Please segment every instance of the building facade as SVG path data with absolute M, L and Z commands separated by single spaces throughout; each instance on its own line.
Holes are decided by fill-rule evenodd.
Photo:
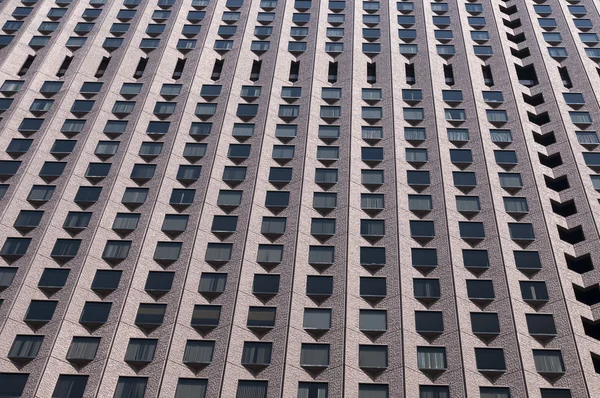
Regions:
M 74 398 L 78 397 L 369 398 L 600 398 L 600 250 L 598 226 L 600 222 L 600 68 L 600 2 L 593 0 L 425 0 L 401 1 L 283 0 L 5 0 L 0 3 L 0 375 L 1 397 Z

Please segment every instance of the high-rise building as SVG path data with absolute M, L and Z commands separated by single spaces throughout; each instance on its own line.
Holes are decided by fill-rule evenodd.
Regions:
M 411 1 L 287 0 L 2 0 L 0 8 L 0 397 L 58 398 L 600 398 L 600 80 L 600 0 L 415 0 Z

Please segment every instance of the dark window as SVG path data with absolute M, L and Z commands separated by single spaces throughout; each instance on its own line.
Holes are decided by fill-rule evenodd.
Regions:
M 413 278 L 413 287 L 414 297 L 419 300 L 424 301 L 434 301 L 440 298 L 440 284 L 439 279 L 427 278 Z
M 213 358 L 214 349 L 215 343 L 214 341 L 198 340 L 188 340 L 185 349 L 183 357 L 183 363 L 189 366 L 195 367 L 199 367 L 204 366 L 211 363 Z
M 359 393 L 358 398 L 389 398 L 389 388 L 387 384 L 359 384 Z
M 495 296 L 493 285 L 493 282 L 490 280 L 467 280 L 467 291 L 469 299 L 478 302 L 482 302 L 494 300 Z
M 61 176 L 66 166 L 66 162 L 53 162 L 49 161 L 44 163 L 39 174 L 41 177 L 47 181 L 53 180 Z
M 0 373 L 0 396 L 11 398 L 15 398 L 22 397 L 29 375 L 28 373 Z
M 217 202 L 217 205 L 223 208 L 233 208 L 238 207 L 241 203 L 243 191 L 233 190 L 220 190 Z M 267 201 L 269 197 L 269 192 L 267 192 Z
M 437 250 L 433 248 L 411 248 L 412 266 L 419 268 L 434 268 L 438 266 L 438 261 Z
M 419 369 L 423 371 L 442 371 L 447 368 L 446 357 L 446 352 L 445 347 L 417 347 L 417 364 Z
M 415 239 L 429 239 L 435 237 L 435 230 L 433 221 L 422 221 L 410 220 L 410 229 L 411 237 Z
M 378 372 L 383 370 L 388 367 L 388 347 L 383 345 L 359 345 L 359 367 L 364 370 L 368 372 Z
M 81 244 L 81 239 L 57 239 L 55 244 L 51 253 L 51 257 L 58 261 L 67 261 L 75 257 L 78 251 Z
M 201 398 L 205 398 L 206 394 L 207 387 L 208 381 L 205 379 L 197 379 L 179 378 L 175 395 L 175 398 L 187 398 L 192 397 Z
M 131 241 L 120 241 L 112 240 L 107 242 L 102 255 L 103 259 L 110 262 L 118 262 L 124 260 L 128 255 L 131 245 Z
M 172 206 L 176 207 L 186 207 L 192 204 L 194 200 L 195 194 L 195 189 L 173 189 L 169 202 Z
M 125 206 L 136 207 L 143 204 L 146 200 L 148 195 L 148 188 L 126 188 L 126 189 L 123 195 L 122 202 Z
M 386 284 L 386 278 L 380 277 L 360 277 L 360 296 L 368 300 L 377 300 L 381 299 L 385 297 L 387 293 Z
M 526 314 L 526 318 L 529 334 L 537 338 L 546 339 L 556 336 L 556 332 L 557 333 L 553 315 L 551 314 Z
M 240 380 L 238 383 L 236 398 L 266 398 L 267 396 L 268 381 L 244 380 Z
M 25 363 L 30 361 L 36 357 L 44 339 L 44 335 L 17 335 L 14 340 L 7 357 L 13 361 L 20 363 Z
M 226 243 L 208 243 L 207 249 L 206 251 L 205 260 L 210 263 L 217 264 L 225 263 L 229 261 L 231 257 L 232 251 L 232 244 Z
M 97 270 L 95 276 L 91 285 L 91 289 L 97 292 L 102 293 L 109 293 L 117 289 L 122 275 L 122 271 L 118 270 Z
M 74 201 L 76 203 L 83 207 L 86 207 L 96 203 L 100 196 L 102 188 L 100 187 L 96 187 L 80 186 L 75 196 Z
M 493 337 L 499 335 L 500 331 L 500 326 L 498 317 L 498 313 L 488 312 L 472 312 L 470 314 L 472 330 L 474 334 L 483 338 L 488 338 Z
M 511 398 L 510 391 L 510 389 L 505 387 L 480 387 L 480 394 L 481 398 Z
M 247 325 L 248 329 L 259 330 L 266 330 L 271 329 L 275 326 L 276 312 L 276 307 L 256 307 L 253 306 L 249 307 Z
M 128 363 L 136 367 L 140 367 L 149 363 L 154 359 L 154 357 L 158 340 L 154 339 L 137 339 L 133 338 L 129 340 L 129 341 L 124 360 Z
M 0 252 L 0 256 L 1 256 L 9 260 L 15 260 L 25 255 L 30 244 L 31 240 L 30 238 L 14 238 L 8 237 L 5 242 Z
M 540 303 L 547 302 L 549 299 L 547 288 L 545 282 L 541 281 L 520 281 L 520 288 L 523 300 L 527 302 L 536 303 Z
M 271 364 L 272 343 L 268 342 L 245 342 L 243 350 L 241 364 L 250 368 L 257 367 L 265 367 Z
M 514 251 L 514 258 L 517 269 L 518 269 L 524 272 L 534 272 L 540 270 L 542 266 L 540 257 L 539 252 L 535 251 Z
M 88 375 L 68 375 L 64 374 L 59 376 L 58 380 L 51 398 L 78 398 L 84 396 L 85 391 L 88 379 Z
M 155 271 L 150 271 L 146 280 L 144 290 L 150 294 L 155 294 L 153 295 L 168 293 L 171 289 L 174 278 L 175 272 Z
M 317 308 L 304 308 L 303 328 L 310 332 L 315 332 L 317 333 L 326 331 L 331 328 L 331 321 L 332 309 L 323 308 L 325 309 Z
M 306 368 L 311 369 L 320 369 L 325 368 L 329 366 L 330 356 L 330 344 L 313 344 L 303 343 L 301 346 L 301 354 L 300 365 Z
M 13 267 L 1 267 L 0 270 L 0 290 L 4 290 L 7 287 L 9 287 L 14 279 L 16 273 L 18 269 L 19 268 Z
M 148 379 L 145 377 L 130 377 L 120 376 L 118 380 L 117 386 L 113 398 L 144 398 L 147 383 Z
M 333 276 L 315 275 L 308 275 L 306 282 L 306 295 L 317 300 L 323 300 L 329 297 L 333 294 Z
M 75 147 L 77 140 L 55 140 L 53 145 L 50 151 L 51 154 L 57 158 L 61 158 L 71 153 Z
M 224 292 L 226 285 L 227 277 L 227 273 L 208 273 L 202 272 L 200 280 L 198 290 L 198 292 L 209 297 L 213 296 L 217 296 Z
M 125 235 L 133 231 L 137 228 L 140 217 L 140 213 L 117 213 L 114 221 L 112 227 L 113 230 L 120 234 Z
M 47 323 L 51 320 L 53 316 L 58 302 L 57 301 L 43 300 L 32 300 L 27 311 L 25 318 L 25 322 L 33 325 L 40 326 Z
M 438 311 L 415 311 L 415 324 L 417 333 L 421 334 L 425 336 L 434 336 L 443 333 L 444 329 L 443 317 L 442 312 Z
M 275 274 L 254 274 L 253 285 L 253 294 L 259 296 L 274 296 L 279 292 L 279 288 L 280 276 Z
M 487 250 L 482 250 L 462 249 L 463 258 L 463 262 L 465 267 L 471 269 L 484 269 L 489 267 L 489 259 Z
M 110 311 L 112 306 L 112 302 L 91 302 L 87 301 L 85 304 L 82 311 L 79 322 L 84 325 L 88 327 L 95 328 L 99 327 L 107 322 Z
M 18 230 L 26 232 L 31 230 L 35 228 L 39 225 L 44 213 L 43 211 L 32 211 L 22 210 L 15 221 L 14 226 Z
M 165 216 L 161 230 L 169 235 L 177 235 L 185 231 L 187 227 L 189 217 L 188 215 L 170 214 L 165 215 Z
M 165 304 L 158 304 L 140 303 L 135 320 L 135 324 L 139 327 L 145 329 L 153 329 L 159 326 L 163 323 L 165 313 L 167 305 Z
M 360 264 L 364 267 L 370 269 L 378 269 L 386 264 L 386 252 L 384 247 L 377 247 L 365 246 L 360 248 Z
M 218 324 L 220 319 L 221 310 L 221 306 L 215 305 L 195 305 L 194 310 L 192 315 L 191 326 L 198 329 L 203 330 L 207 330 L 215 328 Z
M 501 373 L 506 371 L 506 366 L 503 349 L 491 348 L 475 348 L 475 355 L 477 367 L 478 370 L 483 373 Z
M 67 279 L 69 275 L 70 271 L 69 269 L 51 268 L 45 268 L 40 279 L 38 283 L 38 287 L 43 290 L 51 292 L 57 291 L 65 286 Z
M 158 262 L 164 264 L 169 264 L 178 260 L 180 256 L 182 246 L 182 242 L 158 242 L 154 254 L 153 259 Z

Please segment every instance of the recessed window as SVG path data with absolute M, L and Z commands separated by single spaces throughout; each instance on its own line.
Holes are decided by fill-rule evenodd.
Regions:
M 468 298 L 473 301 L 479 303 L 483 303 L 491 301 L 495 298 L 495 294 L 493 286 L 493 282 L 490 280 L 477 279 L 479 280 L 466 280 Z
M 415 311 L 415 320 L 416 332 L 424 336 L 434 336 L 442 334 L 444 330 L 443 314 L 439 311 Z
M 552 314 L 537 314 L 526 314 L 526 320 L 529 332 L 533 337 L 544 340 L 545 339 L 549 339 L 553 337 L 557 334 L 554 318 Z
M 68 261 L 76 256 L 80 247 L 81 243 L 81 239 L 57 239 L 51 253 L 51 257 L 57 261 L 62 262 Z
M 246 380 L 240 380 L 238 383 L 236 398 L 267 398 L 268 381 Z
M 289 204 L 290 192 L 284 191 L 267 191 L 265 201 L 265 207 L 277 210 L 286 208 Z
M 29 375 L 28 373 L 0 373 L 0 395 L 10 397 L 21 397 L 25 389 Z
M 112 227 L 113 230 L 118 233 L 124 235 L 128 234 L 132 232 L 137 228 L 139 221 L 140 217 L 140 213 L 117 213 L 114 221 Z
M 102 257 L 106 261 L 115 263 L 124 260 L 128 255 L 131 245 L 131 241 L 122 241 L 112 240 L 107 242 L 103 252 Z
M 439 279 L 429 278 L 413 278 L 413 289 L 414 297 L 418 300 L 425 302 L 432 302 L 438 300 L 440 297 L 440 292 L 441 292 Z
M 475 348 L 475 356 L 477 368 L 481 373 L 488 374 L 498 374 L 506 372 L 506 365 L 505 360 L 504 353 L 503 349 L 493 348 Z
M 312 275 L 308 275 L 306 282 L 306 295 L 311 298 L 320 301 L 322 301 L 329 297 L 333 294 L 333 277 L 329 276 L 319 275 L 320 276 Z
M 43 211 L 33 211 L 21 210 L 13 226 L 17 229 L 21 231 L 26 232 L 30 231 L 35 228 L 39 225 L 44 213 Z
M 259 297 L 271 297 L 276 295 L 279 291 L 280 276 L 276 274 L 255 274 L 253 281 L 253 294 Z
M 107 294 L 117 289 L 122 275 L 122 271 L 118 270 L 97 270 L 94 278 L 91 285 L 91 289 L 99 293 L 103 294 Z
M 183 357 L 183 363 L 197 369 L 204 367 L 212 362 L 215 344 L 215 341 L 199 340 L 187 340 Z
M 135 324 L 139 327 L 146 330 L 152 330 L 163 324 L 167 304 L 141 303 L 138 308 L 135 320 Z
M 232 244 L 226 243 L 208 243 L 205 258 L 206 261 L 212 264 L 218 265 L 223 264 L 229 261 L 231 257 L 232 251 Z
M 484 339 L 488 338 L 492 338 L 500 334 L 500 326 L 498 317 L 498 313 L 488 312 L 471 312 L 470 316 L 471 322 L 472 332 L 476 335 Z
M 360 296 L 366 300 L 371 301 L 377 301 L 382 299 L 386 297 L 387 293 L 386 278 L 382 277 L 360 277 Z
M 38 288 L 47 292 L 52 293 L 62 289 L 65 285 L 70 272 L 70 269 L 50 268 L 45 268 L 40 279 L 38 283 Z
M 535 251 L 513 251 L 516 268 L 524 272 L 535 272 L 540 270 L 542 266 L 540 257 L 539 252 Z
M 14 238 L 8 237 L 5 242 L 0 252 L 0 256 L 10 261 L 13 261 L 25 255 L 30 244 L 32 238 Z
M 549 297 L 545 281 L 520 281 L 520 287 L 523 300 L 534 304 L 537 303 L 543 303 L 548 301 Z
M 437 250 L 434 248 L 411 248 L 412 265 L 417 268 L 426 269 L 431 269 L 437 267 L 438 261 Z
M 318 370 L 323 369 L 329 366 L 330 354 L 330 344 L 315 344 L 303 343 L 301 346 L 301 354 L 300 365 L 305 368 L 313 370 Z
M 147 384 L 148 378 L 144 377 L 130 377 L 120 376 L 118 380 L 117 386 L 113 398 L 144 398 L 145 393 Z
M 419 385 L 419 398 L 450 398 L 450 392 L 449 387 L 445 386 L 433 386 Z M 498 398 L 497 396 L 492 398 Z
M 489 268 L 489 258 L 487 250 L 462 249 L 463 263 L 465 268 L 474 270 L 481 269 L 481 270 Z
M 262 368 L 267 366 L 271 364 L 272 343 L 268 342 L 245 342 L 243 350 L 241 364 L 252 369 Z
M 148 364 L 153 361 L 158 341 L 157 339 L 143 339 L 131 338 L 129 341 L 124 360 L 129 364 L 139 368 Z
M 388 368 L 388 347 L 385 345 L 359 345 L 359 367 L 367 372 L 380 372 Z
M 309 258 L 308 260 L 309 264 L 316 268 L 326 267 L 333 264 L 335 256 L 335 251 L 334 246 L 309 246 Z
M 417 347 L 417 365 L 419 370 L 426 372 L 436 372 L 445 371 L 447 367 L 446 358 L 446 352 L 445 347 Z
M 174 272 L 156 271 L 150 271 L 146 280 L 144 290 L 152 295 L 161 295 L 166 293 L 170 291 L 172 286 L 175 274 Z
M 565 373 L 565 369 L 562 354 L 560 350 L 541 350 L 533 349 L 533 355 L 536 368 L 536 371 L 542 375 L 548 377 L 556 377 L 561 375 Z
M 424 221 L 410 220 L 410 234 L 413 239 L 421 240 L 422 239 L 432 239 L 435 235 L 434 221 Z
M 36 357 L 42 344 L 44 339 L 44 335 L 17 335 L 14 340 L 7 356 L 12 361 L 22 364 L 29 362 Z
M 182 247 L 182 242 L 158 242 L 154 254 L 153 259 L 161 264 L 166 265 L 173 263 L 179 259 Z
M 317 308 L 305 308 L 304 311 L 303 328 L 309 332 L 325 332 L 331 328 L 331 323 L 332 309 L 323 308 L 325 309 Z
M 258 248 L 257 259 L 256 261 L 260 264 L 267 266 L 274 266 L 282 262 L 283 256 L 283 245 L 260 244 Z
M 187 397 L 205 398 L 208 383 L 208 379 L 183 378 L 179 378 L 175 394 L 175 398 L 189 398 Z
M 260 332 L 267 331 L 274 328 L 275 324 L 276 316 L 276 307 L 266 307 L 250 306 L 248 312 L 247 327 L 252 330 Z
M 221 306 L 217 305 L 195 305 L 194 308 L 191 321 L 191 326 L 196 329 L 203 331 L 207 331 L 213 329 L 218 325 L 220 318 L 221 310 Z
M 112 306 L 112 302 L 95 302 L 87 301 L 83 307 L 79 321 L 81 324 L 92 329 L 95 329 L 101 326 L 107 322 L 110 312 Z
M 360 383 L 359 386 L 359 393 L 358 398 L 389 398 L 389 388 L 387 384 L 364 384 Z
M 72 341 L 67 354 L 66 359 L 70 362 L 80 365 L 86 364 L 90 362 L 96 358 L 96 354 L 100 343 L 100 337 L 79 337 L 75 336 Z
M 483 398 L 511 398 L 510 392 L 509 388 L 503 387 L 480 387 L 480 397 Z

